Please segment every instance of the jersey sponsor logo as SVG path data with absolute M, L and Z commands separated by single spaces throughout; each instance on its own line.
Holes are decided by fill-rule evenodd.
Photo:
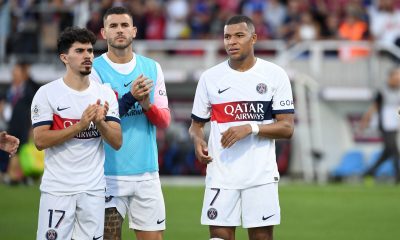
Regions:
M 267 89 L 267 85 L 263 83 L 259 83 L 256 87 L 256 89 L 259 94 L 263 94 L 267 93 L 268 87 Z
M 227 87 L 229 88 L 226 88 L 222 90 L 218 89 L 218 94 L 220 94 L 226 91 L 232 87 Z
M 127 83 L 124 83 L 124 87 L 130 86 L 129 85 L 133 82 L 131 81 Z
M 166 219 L 159 220 L 158 218 L 157 223 L 158 224 L 160 224 L 164 222 L 165 220 Z
M 211 120 L 219 123 L 223 123 L 239 121 L 259 121 L 266 120 L 270 117 L 272 109 L 271 102 L 267 101 L 250 101 L 246 102 L 233 102 L 218 104 L 212 104 L 212 113 Z
M 207 215 L 210 220 L 215 220 L 217 218 L 218 214 L 217 210 L 215 208 L 211 208 L 207 211 Z
M 270 218 L 276 214 L 274 214 L 266 217 L 263 216 L 262 219 L 264 221 Z
M 129 116 L 135 116 L 143 114 L 143 112 L 142 108 L 138 102 L 136 102 L 132 108 L 124 115 L 124 117 Z
M 56 230 L 52 229 L 50 229 L 46 232 L 45 236 L 47 240 L 56 240 L 58 235 Z
M 66 107 L 62 108 L 58 106 L 57 109 L 57 111 L 62 111 L 70 108 L 71 107 Z
M 53 124 L 51 127 L 52 130 L 59 130 L 67 128 L 75 124 L 81 120 L 77 119 L 72 119 L 62 118 L 58 115 L 53 115 Z M 87 139 L 96 138 L 100 137 L 100 133 L 97 128 L 95 124 L 91 122 L 88 127 L 88 128 L 78 133 L 74 138 L 81 139 Z
M 279 104 L 281 106 L 293 106 L 293 100 L 287 100 L 283 101 L 280 101 Z

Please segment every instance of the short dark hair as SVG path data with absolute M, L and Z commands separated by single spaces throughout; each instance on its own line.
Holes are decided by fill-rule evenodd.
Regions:
M 103 17 L 103 23 L 105 22 L 106 18 L 110 15 L 115 14 L 120 15 L 125 14 L 129 15 L 132 20 L 133 20 L 133 18 L 132 14 L 129 9 L 125 8 L 126 7 L 116 6 L 118 7 L 113 7 L 108 9 L 105 13 Z
M 254 33 L 255 31 L 254 23 L 253 23 L 252 19 L 244 15 L 235 15 L 226 21 L 225 26 L 230 25 L 242 23 L 246 23 L 248 28 L 250 32 Z
M 57 42 L 57 46 L 58 54 L 61 54 L 69 52 L 68 51 L 75 42 L 84 43 L 90 43 L 93 45 L 95 44 L 97 39 L 96 38 L 95 34 L 89 30 L 85 28 L 71 27 L 67 27 L 60 35 Z

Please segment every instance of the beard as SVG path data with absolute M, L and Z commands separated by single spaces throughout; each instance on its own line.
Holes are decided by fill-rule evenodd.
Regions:
M 91 73 L 91 69 L 88 70 L 80 71 L 80 73 L 82 76 L 86 76 L 90 74 Z
M 108 40 L 108 44 L 112 47 L 116 49 L 122 50 L 127 48 L 128 47 L 132 44 L 133 40 L 132 38 L 128 38 L 127 41 L 127 43 L 116 44 L 116 43 L 111 40 Z

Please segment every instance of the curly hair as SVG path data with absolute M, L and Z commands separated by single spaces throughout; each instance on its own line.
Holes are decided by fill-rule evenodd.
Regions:
M 97 39 L 94 33 L 89 30 L 85 28 L 73 27 L 67 27 L 60 35 L 57 42 L 57 46 L 58 54 L 61 54 L 69 52 L 68 51 L 75 42 L 84 43 L 90 43 L 93 45 L 95 44 Z

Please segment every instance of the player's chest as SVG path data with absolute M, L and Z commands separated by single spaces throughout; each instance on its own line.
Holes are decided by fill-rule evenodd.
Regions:
M 272 81 L 271 81 L 266 77 L 254 76 L 250 75 L 246 77 L 228 76 L 216 81 L 208 86 L 207 90 L 210 102 L 215 103 L 235 101 L 271 101 L 276 88 Z

